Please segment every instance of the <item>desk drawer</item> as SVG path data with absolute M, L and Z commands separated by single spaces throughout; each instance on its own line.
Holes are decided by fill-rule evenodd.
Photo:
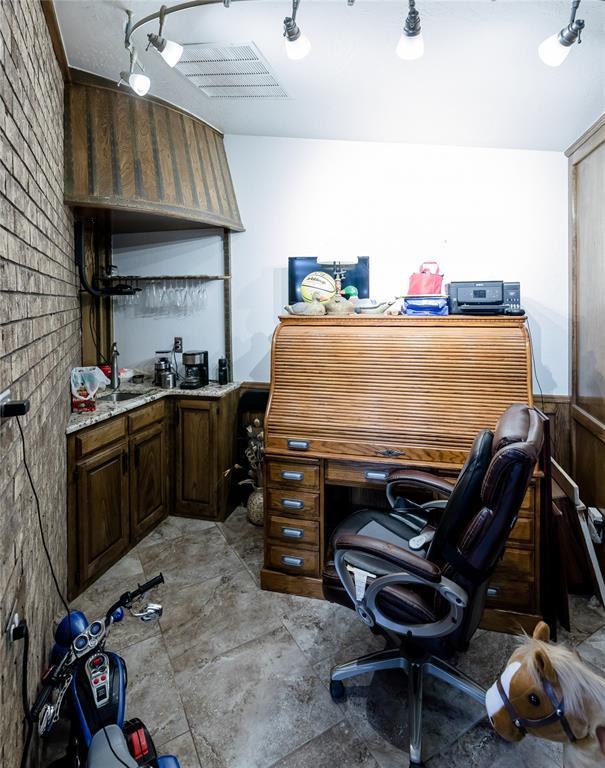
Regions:
M 271 569 L 288 573 L 315 577 L 319 577 L 319 553 L 317 549 L 313 550 L 289 545 L 280 545 L 268 543 L 266 551 L 267 553 L 267 567 Z
M 534 554 L 533 550 L 522 549 L 512 546 L 507 546 L 502 559 L 498 565 L 495 572 L 500 579 L 507 581 L 519 581 L 523 582 L 534 578 Z
M 283 514 L 284 513 L 306 519 L 319 517 L 319 495 L 293 489 L 278 489 L 269 487 L 267 490 L 268 498 L 268 506 L 269 510 Z
M 309 463 L 281 461 L 270 459 L 266 470 L 269 485 L 287 488 L 300 488 L 306 490 L 316 491 L 319 490 L 319 467 L 318 463 Z
M 509 536 L 509 541 L 532 545 L 534 544 L 534 522 L 532 517 L 519 517 Z
M 488 591 L 487 608 L 493 608 L 526 612 L 531 612 L 537 604 L 537 599 L 535 593 L 535 585 L 533 581 L 509 581 L 505 579 L 501 579 L 497 570 L 490 581 Z
M 291 518 L 270 516 L 268 526 L 268 534 L 269 538 L 278 541 L 287 546 L 294 544 L 300 544 L 317 547 L 319 544 L 319 522 L 301 519 L 295 520 Z
M 362 462 L 327 461 L 326 466 L 326 482 L 349 484 L 377 484 L 384 485 L 391 471 L 399 467 L 395 465 L 375 464 Z

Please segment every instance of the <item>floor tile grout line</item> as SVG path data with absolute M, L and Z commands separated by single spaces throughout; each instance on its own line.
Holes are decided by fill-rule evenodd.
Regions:
M 293 750 L 280 757 L 265 768 L 275 768 L 280 762 L 293 755 L 294 755 L 316 739 L 321 737 L 333 728 L 335 728 L 344 723 L 345 719 L 343 715 L 343 718 L 337 722 L 329 726 L 319 733 L 313 736 L 303 743 L 298 746 Z

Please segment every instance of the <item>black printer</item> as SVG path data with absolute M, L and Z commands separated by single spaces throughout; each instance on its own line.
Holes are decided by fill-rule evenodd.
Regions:
M 521 307 L 520 294 L 520 282 L 488 281 L 462 281 L 460 282 L 451 282 L 448 287 L 449 314 L 484 315 L 524 315 L 526 311 Z

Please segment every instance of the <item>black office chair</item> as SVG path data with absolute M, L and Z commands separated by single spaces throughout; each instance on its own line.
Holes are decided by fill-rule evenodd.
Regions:
M 364 623 L 387 637 L 387 649 L 335 667 L 332 671 L 330 690 L 334 700 L 342 700 L 346 694 L 342 680 L 372 671 L 401 668 L 408 676 L 410 751 L 411 765 L 421 765 L 422 709 L 422 684 L 424 672 L 434 676 L 484 703 L 485 690 L 446 661 L 455 653 L 466 649 L 480 622 L 486 599 L 488 581 L 502 554 L 510 531 L 515 523 L 543 443 L 542 415 L 525 405 L 513 405 L 502 414 L 494 434 L 483 432 L 476 439 L 468 461 L 451 491 L 441 519 L 427 548 L 417 553 L 409 549 L 408 525 L 392 516 L 398 512 L 356 513 L 343 521 L 332 536 L 333 560 L 328 560 L 322 577 L 325 599 L 353 608 Z M 416 475 L 415 482 L 438 482 Z M 477 495 L 480 505 L 475 505 L 476 483 L 481 487 Z M 487 451 L 490 459 L 483 471 Z

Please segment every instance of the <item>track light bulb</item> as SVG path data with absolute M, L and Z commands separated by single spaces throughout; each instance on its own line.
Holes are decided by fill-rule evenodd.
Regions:
M 132 90 L 139 96 L 144 96 L 149 92 L 151 84 L 150 78 L 144 74 L 132 72 L 131 73 L 125 72 L 121 72 L 121 80 L 129 85 Z
M 414 60 L 422 57 L 424 53 L 424 41 L 422 33 L 411 37 L 404 32 L 400 38 L 396 50 L 396 54 L 400 59 L 407 60 Z
M 571 51 L 571 46 L 561 44 L 559 33 L 549 37 L 542 42 L 538 49 L 539 56 L 543 63 L 552 67 L 559 67 L 565 60 Z
M 311 49 L 311 44 L 308 38 L 301 32 L 293 17 L 286 17 L 284 20 L 284 37 L 286 54 L 290 60 L 299 60 L 305 57 Z
M 179 61 L 183 54 L 183 46 L 178 43 L 155 34 L 149 34 L 148 38 L 150 45 L 154 47 L 160 54 L 169 67 L 174 67 Z
M 289 40 L 286 36 L 285 41 L 285 46 L 287 57 L 291 60 L 299 60 L 304 58 L 308 54 L 311 49 L 311 44 L 309 40 L 302 32 L 296 40 Z

